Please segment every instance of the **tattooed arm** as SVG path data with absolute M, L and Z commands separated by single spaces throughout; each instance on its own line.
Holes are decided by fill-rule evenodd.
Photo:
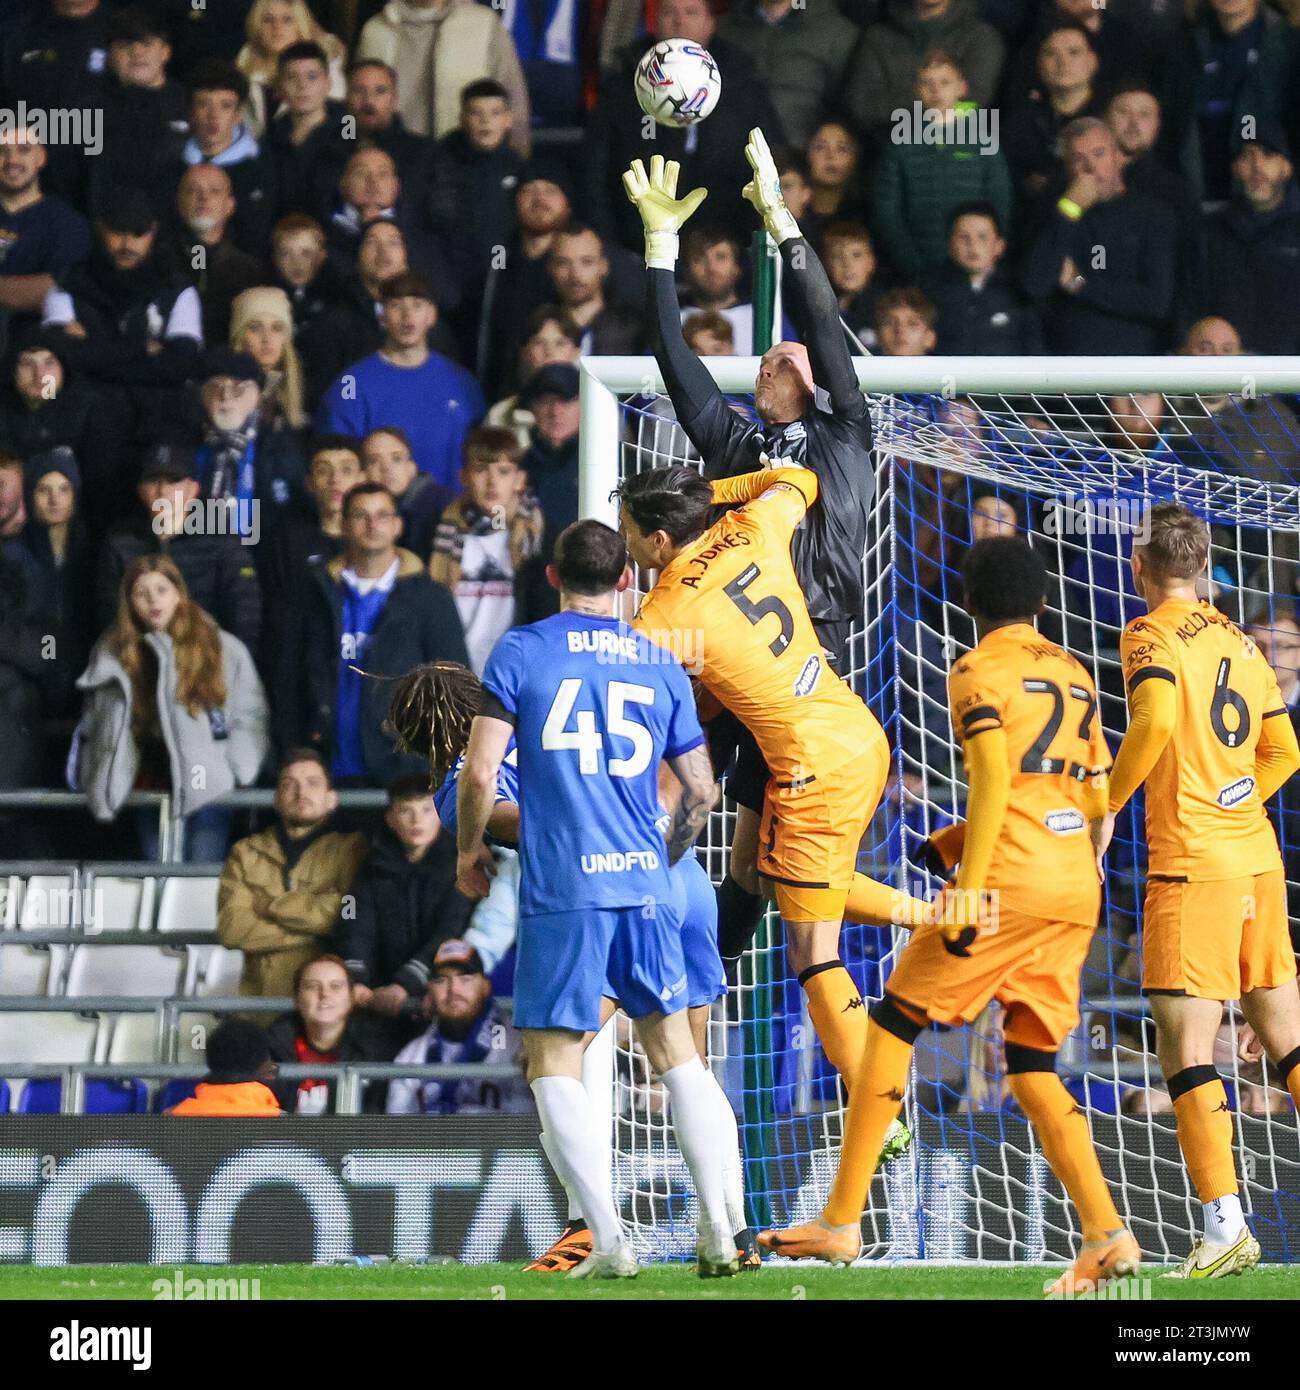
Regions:
M 682 754 L 668 760 L 673 772 L 682 785 L 682 793 L 675 809 L 666 835 L 669 866 L 675 865 L 694 844 L 702 830 L 709 813 L 719 800 L 720 790 L 715 779 L 706 743 L 702 743 Z

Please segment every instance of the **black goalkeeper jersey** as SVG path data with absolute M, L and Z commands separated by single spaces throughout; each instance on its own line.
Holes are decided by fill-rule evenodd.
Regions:
M 769 427 L 747 422 L 730 407 L 699 360 L 682 339 L 674 276 L 667 270 L 649 271 L 651 320 L 655 325 L 657 357 L 680 424 L 704 462 L 704 474 L 711 480 L 781 464 L 806 466 L 818 475 L 819 495 L 792 539 L 792 558 L 810 615 L 830 655 L 841 660 L 849 624 L 861 622 L 864 599 L 862 569 L 874 483 L 871 418 L 844 339 L 834 293 L 813 250 L 799 237 L 781 246 L 792 315 L 804 333 L 818 389 L 816 407 L 797 422 Z

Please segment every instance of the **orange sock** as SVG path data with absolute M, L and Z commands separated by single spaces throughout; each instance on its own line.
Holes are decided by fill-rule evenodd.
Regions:
M 1123 1226 L 1099 1164 L 1086 1117 L 1054 1071 L 1027 1071 L 1010 1074 L 1011 1091 L 1035 1129 L 1042 1149 L 1051 1168 L 1078 1211 L 1085 1243 L 1097 1243 Z
M 852 1081 L 839 1164 L 830 1196 L 822 1217 L 830 1225 L 846 1225 L 860 1221 L 886 1132 L 902 1107 L 914 1045 L 881 1028 L 880 1024 L 869 1020 L 861 1064 Z
M 874 926 L 892 926 L 916 927 L 925 920 L 926 902 L 887 885 L 855 872 L 844 910 L 845 919 Z
M 807 998 L 810 1017 L 828 1059 L 848 1084 L 855 1070 L 861 1059 L 866 1035 L 866 1006 L 855 983 L 839 960 L 811 967 L 799 977 Z
M 1233 1122 L 1222 1081 L 1212 1065 L 1188 1067 L 1167 1080 L 1175 1111 L 1178 1140 L 1193 1184 L 1202 1204 L 1239 1191 L 1233 1153 Z

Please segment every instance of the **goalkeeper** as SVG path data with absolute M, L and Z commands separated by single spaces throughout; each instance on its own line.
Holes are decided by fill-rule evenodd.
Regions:
M 833 670 L 844 676 L 850 627 L 864 607 L 861 571 L 874 483 L 871 423 L 840 323 L 837 299 L 822 265 L 783 201 L 777 169 L 760 129 L 752 130 L 745 154 L 755 175 L 744 191 L 780 249 L 789 310 L 808 343 L 780 342 L 762 356 L 754 391 L 758 424 L 747 423 L 731 409 L 708 372 L 683 339 L 675 276 L 679 230 L 707 195 L 701 188 L 677 199 L 678 164 L 653 156 L 648 177 L 639 159 L 624 174 L 625 190 L 643 220 L 649 283 L 648 315 L 658 363 L 679 422 L 704 461 L 704 477 L 715 481 L 767 467 L 805 466 L 817 475 L 818 495 L 793 539 L 792 559 L 816 635 Z M 762 907 L 757 866 L 758 826 L 769 771 L 751 734 L 727 711 L 709 725 L 711 751 L 721 768 L 735 758 L 726 786 L 738 809 L 728 872 L 719 890 L 719 943 L 723 956 L 734 961 L 752 939 Z

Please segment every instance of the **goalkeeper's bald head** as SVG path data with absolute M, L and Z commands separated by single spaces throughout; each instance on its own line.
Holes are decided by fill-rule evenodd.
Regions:
M 962 566 L 966 610 L 976 619 L 990 625 L 1032 621 L 1044 607 L 1047 581 L 1045 565 L 1041 557 L 1022 537 L 996 536 L 976 542 L 967 553 Z

